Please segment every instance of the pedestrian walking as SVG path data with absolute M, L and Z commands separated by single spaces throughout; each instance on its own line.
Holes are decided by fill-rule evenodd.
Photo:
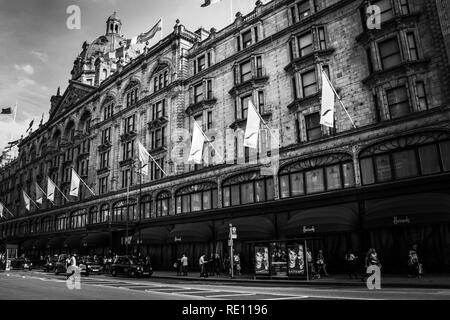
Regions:
M 357 257 L 353 252 L 353 251 L 349 249 L 346 254 L 345 257 L 347 271 L 350 279 L 354 276 L 356 280 L 358 278 L 356 270 L 357 270 Z
M 214 267 L 216 276 L 218 277 L 220 276 L 221 262 L 220 256 L 219 253 L 216 252 L 214 258 Z
M 206 271 L 205 260 L 205 254 L 202 254 L 199 260 L 200 272 L 200 277 L 205 277 L 205 279 L 208 275 Z
M 74 253 L 71 257 L 66 260 L 67 266 L 66 270 L 67 269 L 70 267 L 77 268 L 76 256 Z M 68 279 L 73 275 L 75 274 L 75 270 L 72 270 L 71 274 L 67 273 L 67 279 Z
M 408 269 L 409 271 L 408 276 L 411 277 L 416 277 L 421 278 L 423 275 L 423 268 L 422 264 L 419 259 L 418 248 L 417 244 L 414 244 L 409 251 L 408 256 Z
M 365 282 L 367 278 L 372 274 L 367 273 L 367 268 L 371 266 L 376 266 L 381 269 L 381 263 L 379 259 L 378 255 L 375 249 L 374 248 L 370 248 L 366 255 L 365 262 L 365 273 L 362 279 L 363 282 Z
M 177 276 L 181 276 L 182 275 L 182 271 L 181 258 L 178 258 L 175 262 L 173 266 L 174 268 L 177 272 Z
M 328 275 L 326 268 L 326 266 L 325 259 L 323 254 L 323 250 L 319 250 L 317 257 L 316 263 L 317 265 L 317 278 L 321 279 L 320 278 L 321 271 L 323 271 L 325 276 L 327 277 Z
M 237 252 L 234 256 L 234 264 L 236 272 L 236 275 L 241 275 L 241 267 L 240 254 Z
M 309 279 L 314 279 L 316 278 L 316 274 L 313 260 L 313 256 L 311 251 L 308 247 L 307 249 L 306 256 L 307 260 L 308 270 L 309 275 Z
M 188 265 L 188 259 L 186 255 L 184 253 L 181 259 L 181 263 L 183 274 L 183 276 L 187 276 L 188 275 L 187 271 Z

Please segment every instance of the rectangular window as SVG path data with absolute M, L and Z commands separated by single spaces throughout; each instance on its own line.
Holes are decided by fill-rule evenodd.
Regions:
M 237 43 L 237 51 L 241 51 L 241 45 L 240 41 L 241 37 L 239 36 L 238 35 L 236 39 Z
M 242 37 L 243 49 L 244 49 L 251 45 L 252 43 L 252 34 L 251 30 L 245 31 L 247 32 L 242 33 Z
M 125 119 L 125 126 L 124 124 L 125 133 L 130 133 L 134 131 L 135 131 L 135 115 L 133 115 Z
M 393 158 L 396 178 L 399 179 L 411 177 L 414 177 L 418 175 L 418 169 L 414 150 L 409 150 L 407 151 L 397 152 L 393 154 Z
M 100 158 L 100 169 L 104 169 L 108 167 L 109 165 L 109 159 L 110 151 L 106 151 L 106 152 L 101 153 Z
M 252 77 L 251 61 L 249 60 L 245 62 L 240 64 L 240 77 L 241 83 L 245 82 L 251 79 Z
M 290 175 L 291 191 L 291 195 L 293 196 L 297 196 L 305 194 L 304 193 L 304 192 L 303 173 L 294 173 Z
M 355 185 L 355 179 L 353 163 L 351 162 L 349 163 L 345 163 L 342 165 L 343 177 L 344 188 L 348 188 L 356 186 Z
M 203 83 L 197 84 L 199 85 L 194 86 L 194 103 L 197 103 L 203 101 Z
M 264 91 L 260 90 L 259 92 L 258 90 L 258 109 L 261 115 L 265 113 L 265 110 Z
M 203 210 L 208 210 L 212 208 L 211 195 L 211 191 L 205 191 L 207 192 L 203 192 L 202 200 L 203 202 Z
M 281 198 L 289 198 L 290 196 L 289 176 L 290 175 L 283 175 L 285 176 L 280 176 L 280 190 Z
M 427 146 L 424 146 L 419 148 L 419 154 L 422 174 L 426 175 L 427 174 L 431 174 L 438 173 L 441 171 L 440 167 L 438 149 L 437 150 L 437 145 L 431 145 Z
M 362 184 L 366 185 L 375 183 L 375 175 L 373 171 L 373 165 L 372 158 L 367 158 L 365 159 L 361 159 L 360 163 L 361 169 Z
M 291 7 L 290 10 L 290 12 L 293 25 L 294 24 L 297 22 L 296 9 L 295 7 Z
M 134 141 L 129 141 L 123 144 L 123 160 L 127 160 L 132 158 L 134 153 Z
M 391 119 L 399 118 L 410 113 L 410 109 L 406 86 L 402 86 L 397 88 L 391 89 L 386 92 L 387 96 L 387 100 L 389 108 Z
M 410 13 L 409 4 L 408 5 L 408 0 L 400 0 L 400 5 L 402 14 L 405 15 Z
M 298 8 L 299 16 L 300 20 L 301 20 L 307 17 L 311 14 L 311 9 L 310 2 L 309 0 L 305 0 L 299 3 L 298 4 Z
M 208 111 L 207 114 L 207 130 L 209 130 L 213 128 L 213 113 L 212 111 Z
M 185 213 L 186 213 L 191 211 L 190 202 L 190 195 L 184 195 L 181 197 L 182 205 L 181 203 L 182 208 L 182 212 Z
M 197 61 L 198 71 L 199 72 L 205 69 L 206 65 L 206 59 L 204 55 L 200 56 L 202 57 L 199 57 Z
M 235 185 L 231 186 L 231 204 L 232 206 L 239 205 L 240 203 L 240 190 L 239 185 Z
M 253 182 L 248 182 L 250 183 L 245 183 L 241 185 L 241 204 L 245 204 L 254 203 L 254 197 Z
M 102 131 L 102 144 L 104 145 L 110 142 L 111 142 L 111 128 L 107 128 Z
M 407 35 L 408 47 L 411 61 L 419 60 L 418 59 L 418 52 L 415 37 L 414 32 L 408 32 Z
M 208 100 L 212 99 L 213 95 L 212 94 L 212 80 L 207 80 L 207 98 Z
M 392 175 L 390 159 L 388 155 L 382 155 L 374 158 L 375 162 L 376 169 L 376 173 L 377 181 L 379 182 L 383 182 L 392 180 Z
M 256 197 L 255 202 L 263 202 L 266 200 L 265 193 L 265 180 L 258 180 L 260 181 L 255 181 L 255 195 Z
M 313 95 L 317 93 L 317 89 L 316 76 L 315 70 L 305 72 L 301 74 L 302 88 L 302 97 L 305 98 L 309 96 Z
M 313 52 L 313 38 L 311 30 L 310 32 L 309 32 L 298 37 L 299 53 L 300 57 L 302 57 L 309 54 Z
M 256 76 L 259 78 L 263 77 L 264 73 L 263 75 L 262 58 L 263 57 L 259 56 L 257 57 L 256 58 Z
M 324 27 L 320 27 L 318 28 L 319 46 L 320 50 L 325 50 L 326 48 L 325 30 L 325 28 Z
M 223 190 L 223 206 L 226 207 L 230 206 L 230 187 L 224 187 Z
M 257 43 L 259 41 L 258 28 L 257 26 L 254 27 L 254 31 L 255 43 Z
M 241 119 L 245 119 L 247 118 L 248 110 L 248 105 L 250 100 L 251 102 L 252 96 L 251 94 L 241 98 Z
M 417 96 L 420 110 L 427 110 L 428 108 L 428 104 L 427 97 L 426 93 L 425 86 L 424 82 L 420 81 L 416 83 L 417 92 Z
M 207 55 L 207 60 L 208 66 L 209 68 L 212 64 L 212 59 L 211 52 L 208 52 Z
M 383 69 L 387 69 L 397 65 L 401 63 L 401 55 L 397 37 L 393 37 L 378 44 L 382 66 Z
M 122 171 L 122 188 L 125 188 L 132 185 L 133 183 L 133 178 L 132 171 L 129 169 L 125 169 L 127 170 Z
M 326 167 L 327 190 L 332 190 L 341 189 L 342 187 L 341 180 L 340 165 L 333 165 L 335 166 Z
M 102 194 L 107 193 L 107 184 L 108 180 L 107 177 L 103 177 L 99 179 L 99 194 Z
M 295 75 L 293 76 L 292 77 L 292 87 L 293 95 L 294 99 L 298 99 L 297 86 L 297 82 L 296 75 Z
M 381 21 L 382 23 L 389 20 L 394 17 L 393 9 L 391 4 L 391 0 L 380 0 L 378 1 L 372 2 L 372 5 L 376 5 L 380 7 L 381 13 Z
M 322 134 L 320 122 L 320 114 L 318 113 L 315 113 L 305 116 L 307 139 L 309 141 L 313 141 L 321 138 Z
M 168 83 L 168 71 L 165 71 L 164 74 L 164 87 L 167 87 Z
M 308 194 L 325 191 L 324 180 L 323 169 L 315 169 L 317 170 L 308 171 L 305 173 L 306 179 L 306 186 L 307 192 Z
M 154 92 L 158 91 L 159 90 L 158 85 L 158 79 L 156 76 L 154 79 Z
M 450 141 L 447 141 L 439 143 L 440 153 L 442 161 L 442 163 L 444 171 L 450 171 Z
M 367 60 L 368 63 L 369 73 L 372 74 L 374 70 L 372 60 L 371 48 L 367 48 L 366 52 Z
M 201 211 L 202 209 L 202 194 L 201 192 L 199 193 L 195 193 L 191 195 L 191 200 L 192 212 Z

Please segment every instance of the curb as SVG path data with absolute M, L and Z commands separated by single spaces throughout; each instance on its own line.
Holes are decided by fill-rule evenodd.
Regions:
M 182 277 L 174 276 L 152 275 L 152 278 L 157 279 L 182 280 L 192 281 L 213 282 L 245 283 L 262 284 L 279 284 L 288 285 L 311 286 L 332 286 L 355 287 L 365 287 L 365 283 L 360 281 L 354 282 L 338 281 L 340 282 L 323 281 L 287 280 L 276 280 L 254 279 L 240 279 L 218 278 L 213 277 L 207 278 Z M 405 283 L 385 282 L 381 281 L 381 288 L 407 288 L 430 289 L 450 289 L 450 284 L 441 284 L 419 283 Z

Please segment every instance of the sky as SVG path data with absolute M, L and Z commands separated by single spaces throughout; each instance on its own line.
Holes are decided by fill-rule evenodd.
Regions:
M 47 121 L 50 107 L 50 99 L 60 86 L 62 94 L 68 84 L 74 60 L 81 51 L 81 47 L 84 41 L 91 42 L 106 32 L 106 20 L 115 10 L 122 21 L 122 33 L 127 39 L 149 30 L 162 16 L 163 20 L 163 37 L 171 33 L 177 18 L 189 30 L 194 31 L 201 27 L 207 30 L 213 27 L 219 30 L 230 24 L 232 15 L 239 11 L 245 15 L 253 10 L 256 0 L 224 0 L 205 8 L 200 7 L 204 0 L 167 0 L 161 1 L 147 0 L 6 0 L 0 0 L 0 109 L 17 106 L 17 115 L 15 121 L 10 117 L 0 116 L 0 153 L 9 141 L 17 140 L 27 129 L 33 119 L 35 131 L 42 117 Z M 80 7 L 81 19 L 80 29 L 69 29 L 66 24 L 72 12 L 67 13 L 67 8 L 72 5 Z

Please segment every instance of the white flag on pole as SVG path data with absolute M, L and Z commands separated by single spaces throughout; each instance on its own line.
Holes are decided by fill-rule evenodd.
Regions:
M 36 191 L 35 195 L 36 193 L 36 203 L 43 205 L 41 204 L 43 204 L 44 192 L 40 187 L 36 181 L 35 183 Z
M 79 193 L 80 184 L 81 180 L 80 178 L 73 168 L 72 169 L 72 176 L 71 180 L 70 193 L 68 193 L 72 196 L 74 196 L 78 197 Z
M 335 95 L 332 86 L 327 77 L 324 71 L 322 71 L 322 96 L 321 111 L 321 115 L 320 124 L 329 127 L 333 128 L 334 126 L 335 99 Z
M 2 203 L 0 203 L 0 218 L 3 218 L 4 217 L 3 213 L 4 209 L 4 207 Z
M 194 125 L 193 136 L 190 153 L 189 155 L 188 162 L 192 161 L 197 164 L 201 164 L 202 162 L 203 150 L 205 139 L 204 135 L 201 128 L 200 127 L 196 121 L 194 121 Z
M 56 188 L 56 184 L 48 177 L 47 182 L 47 199 L 51 201 L 52 202 L 54 202 Z
M 140 141 L 138 143 L 138 148 L 139 160 L 141 164 L 141 173 L 145 175 L 148 175 L 149 159 L 150 155 L 146 149 Z
M 244 141 L 243 145 L 250 148 L 257 149 L 258 145 L 258 139 L 261 119 L 256 109 L 251 100 L 250 100 L 248 104 L 248 111 L 246 128 L 244 137 Z
M 31 199 L 28 195 L 23 189 L 22 192 L 25 204 L 25 207 L 27 211 L 30 211 L 31 207 Z

